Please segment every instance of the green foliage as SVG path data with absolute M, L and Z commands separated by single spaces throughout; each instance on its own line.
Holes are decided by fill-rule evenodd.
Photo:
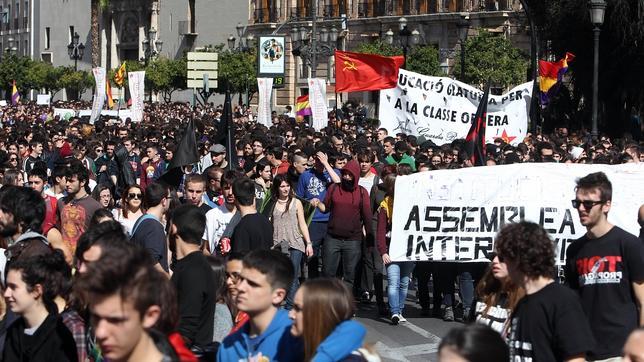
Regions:
M 218 87 L 217 92 L 224 93 L 227 85 L 232 93 L 243 93 L 248 89 L 251 95 L 257 91 L 256 76 L 256 51 L 250 52 L 224 50 L 219 53 Z
M 30 68 L 33 61 L 29 58 L 12 54 L 10 55 L 5 55 L 4 58 L 0 64 L 0 88 L 10 91 L 14 80 L 15 80 L 20 93 L 25 94 L 30 88 L 27 79 L 28 71 Z
M 644 66 L 644 2 L 640 0 L 612 0 L 607 2 L 604 22 L 601 28 L 599 50 L 599 103 L 598 108 L 599 128 L 614 136 L 622 136 L 624 131 L 631 131 L 631 115 L 644 112 Z M 550 112 L 558 116 L 544 119 L 552 127 L 566 124 L 572 128 L 589 127 L 591 117 L 594 49 L 592 25 L 589 21 L 587 0 L 527 0 L 539 32 L 540 45 L 543 50 L 547 40 L 551 41 L 551 50 L 557 60 L 561 59 L 567 51 L 576 55 L 575 60 L 569 64 L 570 89 L 569 104 L 561 103 L 562 108 L 553 101 L 547 108 L 559 108 Z
M 439 54 L 438 50 L 433 46 L 427 45 L 425 46 L 419 46 L 412 48 L 412 49 L 407 59 L 406 69 L 418 73 L 431 76 L 437 76 L 444 75 L 440 67 Z
M 509 40 L 481 29 L 478 35 L 467 40 L 465 46 L 465 77 L 464 82 L 475 85 L 483 85 L 489 78 L 493 85 L 504 88 L 522 83 L 526 81 L 527 71 L 529 63 L 528 56 L 524 54 L 517 48 L 513 46 Z M 459 53 L 454 70 L 459 74 L 461 65 Z
M 80 71 L 75 71 L 73 67 L 62 67 L 60 76 L 59 80 L 61 88 L 65 88 L 72 94 L 77 97 L 82 94 L 88 89 L 94 86 L 94 81 L 92 76 L 86 71 L 78 70 Z
M 436 48 L 430 45 L 412 47 L 408 55 L 405 69 L 425 75 L 436 76 L 443 75 L 440 67 L 439 54 Z M 359 44 L 355 51 L 359 53 L 373 54 L 385 56 L 390 56 L 403 55 L 403 49 L 397 46 L 391 45 L 381 40 L 377 40 L 372 42 Z
M 388 43 L 379 39 L 372 42 L 364 43 L 360 43 L 354 52 L 380 55 L 384 56 L 388 56 L 403 55 L 403 50 L 399 47 L 391 45 Z
M 171 101 L 171 97 L 173 92 L 179 89 L 183 89 L 186 87 L 187 69 L 186 59 L 172 60 L 165 58 L 158 58 L 150 63 L 146 70 L 146 80 L 150 86 L 151 91 L 160 92 L 166 102 Z

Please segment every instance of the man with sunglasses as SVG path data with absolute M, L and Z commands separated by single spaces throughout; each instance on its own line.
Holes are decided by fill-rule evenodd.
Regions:
M 644 252 L 644 246 L 637 237 L 610 223 L 607 219 L 608 213 L 611 209 L 612 185 L 604 173 L 598 171 L 577 180 L 576 197 L 572 202 L 572 206 L 577 209 L 581 224 L 586 227 L 587 233 L 568 247 L 565 274 L 567 284 L 579 293 L 584 311 L 588 319 L 597 344 L 589 354 L 589 360 L 611 360 L 620 356 L 624 344 L 630 332 L 639 326 L 644 325 Z

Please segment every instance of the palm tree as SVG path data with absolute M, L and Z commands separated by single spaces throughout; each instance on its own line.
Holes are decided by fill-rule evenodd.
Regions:
M 97 67 L 100 63 L 100 54 L 101 50 L 100 43 L 100 15 L 101 11 L 106 9 L 110 5 L 110 0 L 91 0 L 91 47 L 92 67 Z

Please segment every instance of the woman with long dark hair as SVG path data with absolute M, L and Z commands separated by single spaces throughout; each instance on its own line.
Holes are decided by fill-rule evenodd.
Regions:
M 295 271 L 295 276 L 293 282 L 290 287 L 286 300 L 286 309 L 290 309 L 292 305 L 294 296 L 299 286 L 299 278 L 303 256 L 309 257 L 313 255 L 312 243 L 310 239 L 302 202 L 296 198 L 286 175 L 282 174 L 276 176 L 270 190 L 271 201 L 266 206 L 264 213 L 272 221 L 274 233 L 273 236 L 273 247 L 280 250 L 289 255 Z
M 492 263 L 478 284 L 476 289 L 477 299 L 474 306 L 474 320 L 478 323 L 487 325 L 503 335 L 508 327 L 509 316 L 514 309 L 521 298 L 525 295 L 525 291 L 520 287 L 513 283 L 509 277 L 507 264 L 500 261 L 498 255 L 494 254 L 490 256 Z
M 144 214 L 144 210 L 142 205 L 144 193 L 142 188 L 138 185 L 134 184 L 127 187 L 127 189 L 122 194 L 122 198 L 120 208 L 115 208 L 113 211 L 114 219 L 122 224 L 127 234 L 131 235 L 133 226 L 138 218 Z
M 210 255 L 207 258 L 213 273 L 215 283 L 213 286 L 215 293 L 216 306 L 215 304 L 213 342 L 221 342 L 230 332 L 233 326 L 233 317 L 234 303 L 232 300 L 228 291 L 226 269 L 226 264 L 223 258 Z

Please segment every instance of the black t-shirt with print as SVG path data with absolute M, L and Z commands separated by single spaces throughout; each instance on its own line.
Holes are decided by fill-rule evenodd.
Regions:
M 568 358 L 590 351 L 594 344 L 593 337 L 577 296 L 575 292 L 566 287 L 553 282 L 547 285 L 536 293 L 527 295 L 520 300 L 512 314 L 507 341 L 510 348 L 510 360 L 523 362 L 562 361 Z
M 639 316 L 635 297 L 632 291 L 632 281 L 644 281 L 644 246 L 639 239 L 615 225 L 609 232 L 597 239 L 589 239 L 585 236 L 572 243 L 567 250 L 566 279 L 570 287 L 578 291 L 584 311 L 588 318 L 597 344 L 589 356 L 593 359 L 603 359 L 620 356 L 624 344 L 630 332 L 639 326 Z

